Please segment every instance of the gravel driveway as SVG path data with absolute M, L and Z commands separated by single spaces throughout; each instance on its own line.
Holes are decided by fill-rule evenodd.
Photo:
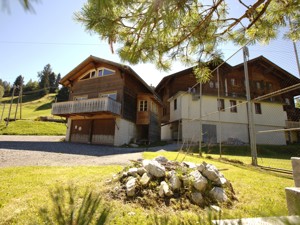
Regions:
M 2 135 L 0 138 L 0 167 L 29 166 L 61 166 L 98 165 L 110 165 L 114 164 L 123 165 L 128 164 L 130 160 L 137 160 L 138 158 L 142 158 L 142 151 L 157 151 L 162 149 L 169 150 L 175 150 L 180 147 L 175 144 L 173 144 L 160 147 L 144 148 L 122 148 L 118 147 L 94 145 L 71 143 L 61 141 L 65 136 L 20 136 Z

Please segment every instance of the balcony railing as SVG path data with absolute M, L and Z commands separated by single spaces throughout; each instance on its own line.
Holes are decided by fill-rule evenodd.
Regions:
M 289 128 L 300 128 L 300 122 L 296 121 L 286 121 L 286 127 Z
M 121 104 L 108 97 L 101 97 L 103 98 L 92 99 L 86 100 L 72 101 L 56 103 L 52 104 L 52 114 L 55 115 L 61 115 L 78 114 L 91 113 L 104 112 L 108 112 L 119 115 L 121 114 Z

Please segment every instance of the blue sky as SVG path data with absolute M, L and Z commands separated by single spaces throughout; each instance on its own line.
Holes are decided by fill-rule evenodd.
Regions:
M 61 73 L 62 77 L 90 55 L 92 55 L 117 62 L 121 62 L 119 58 L 116 54 L 112 54 L 107 43 L 100 40 L 97 34 L 90 34 L 86 32 L 83 26 L 74 20 L 74 12 L 79 11 L 86 1 L 84 0 L 43 0 L 33 5 L 36 13 L 25 12 L 17 0 L 9 2 L 9 10 L 1 8 L 0 13 L 0 79 L 13 83 L 15 79 L 19 74 L 25 76 L 25 84 L 30 79 L 37 80 L 37 73 L 42 70 L 45 65 L 49 63 L 55 73 Z M 264 47 L 258 45 L 249 47 L 250 59 L 262 55 L 284 69 L 297 76 L 298 72 L 292 42 L 287 40 L 277 40 Z M 174 63 L 172 70 L 167 72 L 157 70 L 153 64 L 130 65 L 147 83 L 156 86 L 161 79 L 165 76 L 186 68 L 178 63 Z M 222 47 L 225 60 L 235 52 L 240 46 L 227 45 Z M 243 57 L 241 52 L 228 61 L 232 65 L 242 63 Z M 300 52 L 300 44 L 297 42 L 297 48 Z

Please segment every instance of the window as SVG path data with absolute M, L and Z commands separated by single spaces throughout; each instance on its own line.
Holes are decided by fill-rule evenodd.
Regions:
M 234 100 L 230 100 L 230 112 L 232 112 L 236 113 L 237 112 L 236 101 Z
M 230 80 L 231 84 L 231 86 L 235 86 L 236 85 L 236 81 L 235 78 L 231 78 Z
M 84 76 L 80 78 L 80 80 L 84 80 L 89 79 L 92 77 L 95 77 L 95 72 L 96 74 L 95 70 L 91 71 L 90 71 L 84 75 Z
M 259 103 L 254 103 L 255 107 L 255 113 L 258 114 L 262 114 L 261 108 L 261 104 Z
M 266 89 L 270 91 L 272 90 L 272 83 L 268 82 L 266 82 Z
M 148 111 L 148 102 L 145 100 L 140 100 L 139 105 L 139 111 Z
M 158 114 L 158 108 L 155 102 L 151 102 L 151 109 L 153 113 Z
M 117 93 L 115 92 L 108 92 L 106 93 L 100 93 L 99 95 L 100 99 L 102 97 L 107 97 L 111 99 L 116 100 L 117 98 Z
M 212 81 L 209 82 L 209 87 L 212 88 L 214 88 L 214 82 Z
M 218 111 L 225 111 L 225 106 L 224 99 L 218 99 L 217 101 L 218 107 Z
M 219 88 L 219 86 L 218 82 L 215 82 L 215 88 Z
M 256 89 L 259 90 L 261 89 L 261 85 L 259 81 L 257 81 L 256 84 Z
M 175 99 L 174 102 L 174 110 L 177 110 L 177 99 Z
M 110 69 L 104 68 L 98 68 L 96 73 L 96 70 L 91 70 L 79 79 L 82 80 L 84 80 L 96 77 L 98 76 L 99 77 L 110 75 L 112 75 L 116 72 L 115 71 Z
M 100 77 L 105 76 L 112 75 L 116 72 L 115 71 L 108 69 L 104 68 L 100 68 L 99 70 L 98 68 L 98 76 Z

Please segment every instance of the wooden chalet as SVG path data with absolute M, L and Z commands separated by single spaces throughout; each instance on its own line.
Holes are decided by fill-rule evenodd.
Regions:
M 66 136 L 66 140 L 73 142 L 100 144 L 105 144 L 118 146 L 141 140 L 145 142 L 152 142 L 160 140 L 160 122 L 161 101 L 152 88 L 151 88 L 128 66 L 93 56 L 90 56 L 81 63 L 61 79 L 60 83 L 64 86 L 68 87 L 70 91 L 69 101 L 56 103 L 52 104 L 52 114 L 58 116 L 66 117 L 68 120 L 68 128 Z
M 300 110 L 295 107 L 294 97 L 300 95 L 300 91 L 299 87 L 279 94 L 269 94 L 300 83 L 300 80 L 264 57 L 262 56 L 248 61 L 248 67 L 251 98 L 255 105 L 256 114 L 262 114 L 256 116 L 258 121 L 262 121 L 258 126 L 268 129 L 293 128 L 300 128 Z M 184 134 L 181 133 L 184 131 L 182 120 L 187 119 L 192 119 L 188 114 L 184 114 L 184 109 L 175 109 L 187 104 L 182 102 L 188 98 L 180 97 L 187 93 L 192 95 L 192 99 L 189 104 L 191 106 L 189 114 L 191 114 L 193 104 L 200 98 L 199 93 L 199 86 L 193 73 L 193 67 L 164 77 L 155 89 L 162 100 L 163 104 L 162 117 L 162 126 L 168 125 L 174 134 L 167 136 L 173 139 L 183 139 Z M 219 83 L 216 70 L 210 81 L 202 85 L 202 95 L 207 97 L 207 101 L 203 108 L 209 108 L 213 104 L 212 110 L 222 110 L 226 107 L 241 103 L 246 100 L 246 93 L 243 63 L 235 66 L 224 63 L 219 69 Z M 241 117 L 246 118 L 246 115 L 238 115 L 241 113 L 247 114 L 246 108 L 238 113 L 234 112 L 231 114 L 223 114 L 224 120 L 227 125 L 225 129 L 233 133 L 237 130 L 242 129 L 241 124 L 246 123 L 246 120 L 241 120 L 239 126 L 235 122 L 235 118 Z M 300 142 L 300 133 L 296 131 L 286 136 L 286 142 Z M 266 115 L 265 111 L 261 112 L 262 103 L 266 107 L 273 107 L 274 111 L 271 117 Z M 276 121 L 276 111 L 284 118 L 283 125 L 278 125 L 278 121 Z M 209 121 L 204 121 L 207 125 L 211 124 L 218 127 L 217 122 L 212 119 Z M 274 123 L 270 120 L 267 124 L 262 122 L 264 116 L 266 120 L 274 116 Z M 244 125 L 245 134 L 243 137 L 245 141 L 247 135 L 247 129 Z M 230 123 L 233 128 L 230 130 Z M 285 112 L 283 116 L 281 110 Z M 195 110 L 199 109 L 198 105 Z

